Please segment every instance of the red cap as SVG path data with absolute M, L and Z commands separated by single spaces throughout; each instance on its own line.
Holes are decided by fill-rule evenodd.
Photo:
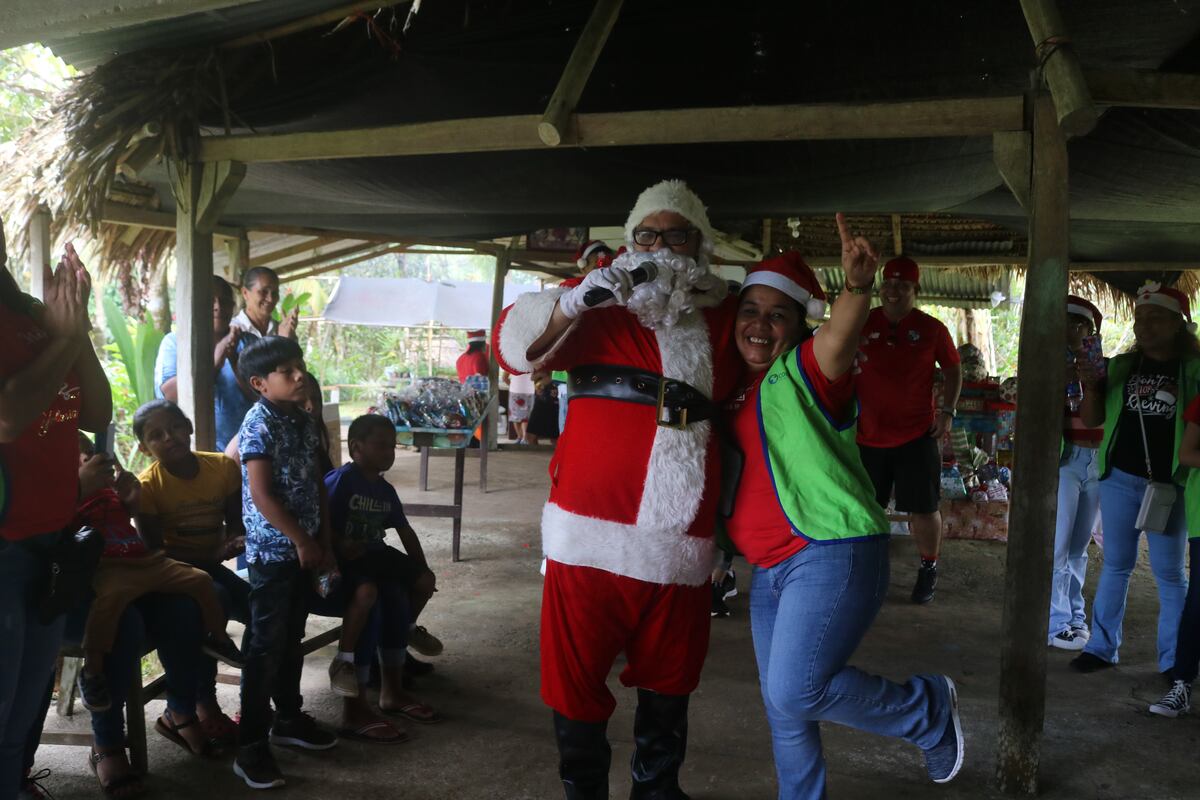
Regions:
M 486 331 L 481 329 L 477 330 L 471 330 L 467 332 L 467 343 L 469 344 L 477 342 L 486 342 Z
M 581 269 L 587 266 L 589 258 L 594 254 L 598 256 L 598 261 L 603 262 L 606 256 L 611 263 L 612 251 L 602 240 L 591 240 L 582 244 L 578 249 L 575 256 L 577 266 Z M 599 267 L 608 266 L 604 263 L 599 263 Z
M 805 311 L 806 317 L 818 319 L 824 316 L 826 295 L 815 274 L 797 251 L 788 251 L 778 256 L 764 260 L 750 269 L 742 286 L 742 291 L 753 285 L 764 285 L 775 289 L 797 301 Z
M 919 268 L 916 262 L 905 256 L 897 256 L 886 263 L 883 269 L 883 280 L 893 279 L 907 281 L 919 285 Z

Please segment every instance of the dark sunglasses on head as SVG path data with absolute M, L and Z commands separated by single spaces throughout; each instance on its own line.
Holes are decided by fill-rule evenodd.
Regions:
M 647 228 L 636 228 L 633 233 L 634 242 L 641 246 L 653 246 L 660 237 L 667 246 L 678 246 L 686 244 L 689 240 L 692 234 L 699 231 L 694 228 L 679 228 L 664 230 L 659 230 Z

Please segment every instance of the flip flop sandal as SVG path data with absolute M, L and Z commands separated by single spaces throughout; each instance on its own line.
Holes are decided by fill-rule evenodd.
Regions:
M 398 715 L 410 721 L 422 724 L 434 724 L 439 722 L 443 719 L 430 707 L 421 703 L 410 703 L 395 709 L 381 709 L 386 713 Z
M 117 752 L 100 753 L 92 749 L 88 758 L 88 762 L 90 770 L 97 780 L 106 797 L 126 799 L 140 796 L 145 793 L 145 788 L 141 781 L 141 777 L 131 771 L 122 776 L 112 779 L 107 785 L 101 780 L 98 771 L 98 764 L 107 758 L 123 755 L 123 751 Z M 122 793 L 126 789 L 130 789 L 132 791 Z
M 337 732 L 340 737 L 351 740 L 375 744 L 393 745 L 410 742 L 412 737 L 407 733 L 398 729 L 389 723 L 381 721 L 366 724 L 356 729 L 346 727 L 340 728 Z M 373 736 L 370 732 L 385 729 L 393 730 L 394 736 Z
M 197 724 L 197 716 L 181 724 L 176 724 L 173 719 L 168 718 L 169 711 L 157 719 L 154 727 L 159 734 L 178 745 L 193 755 L 200 756 L 205 756 L 209 754 L 208 740 L 199 751 L 193 749 L 190 743 L 178 731 Z

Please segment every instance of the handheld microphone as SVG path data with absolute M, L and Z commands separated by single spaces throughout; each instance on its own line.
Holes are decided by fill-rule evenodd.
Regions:
M 653 280 L 657 277 L 658 267 L 653 261 L 644 261 L 635 268 L 629 271 L 632 279 L 632 284 L 636 286 Z M 591 308 L 614 297 L 612 290 L 602 288 L 593 288 L 584 294 L 584 306 Z M 612 269 L 612 267 L 605 268 Z

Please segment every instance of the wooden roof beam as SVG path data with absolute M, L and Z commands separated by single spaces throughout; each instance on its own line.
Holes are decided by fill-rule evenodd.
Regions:
M 735 142 L 912 138 L 991 135 L 995 131 L 1024 129 L 1024 97 L 1014 96 L 865 103 L 727 107 L 582 114 L 571 115 L 570 134 L 559 147 L 602 147 Z M 448 120 L 336 131 L 206 136 L 200 139 L 200 158 L 205 161 L 282 162 L 303 160 L 427 155 L 530 150 L 545 147 L 534 131 L 541 118 L 533 114 Z
M 176 214 L 168 212 L 164 212 L 109 202 L 105 205 L 102 216 L 103 223 L 172 231 L 176 230 Z M 238 239 L 245 231 L 237 227 L 217 225 L 213 227 L 213 235 L 223 238 Z
M 357 254 L 375 247 L 376 243 L 367 242 L 357 244 L 312 257 L 283 266 L 275 270 L 281 277 L 285 275 L 292 275 L 309 267 Z
M 250 258 L 248 266 L 252 267 L 267 266 L 274 262 L 286 259 L 305 252 L 314 251 L 320 247 L 340 240 L 334 237 L 315 237 L 305 241 L 256 256 Z
M 556 88 L 538 125 L 538 134 L 542 142 L 549 146 L 558 146 L 567 135 L 569 119 L 576 107 L 592 71 L 620 12 L 623 0 L 598 0 L 575 46 Z
M 1082 136 L 1090 132 L 1098 122 L 1099 114 L 1084 76 L 1078 56 L 1067 33 L 1055 0 L 1021 0 L 1021 4 L 1035 47 L 1037 60 L 1042 64 L 1042 72 L 1054 102 L 1058 123 L 1067 135 Z
M 1165 73 L 1152 70 L 1120 69 L 1087 69 L 1084 74 L 1097 104 L 1111 106 L 1170 109 L 1179 110 L 1200 110 L 1200 75 L 1176 73 Z
M 409 250 L 409 245 L 398 244 L 390 247 L 380 248 L 373 248 L 370 252 L 351 258 L 331 263 L 326 263 L 304 272 L 285 275 L 280 278 L 280 284 L 313 277 L 329 272 L 339 270 L 356 264 L 392 253 L 401 253 Z

